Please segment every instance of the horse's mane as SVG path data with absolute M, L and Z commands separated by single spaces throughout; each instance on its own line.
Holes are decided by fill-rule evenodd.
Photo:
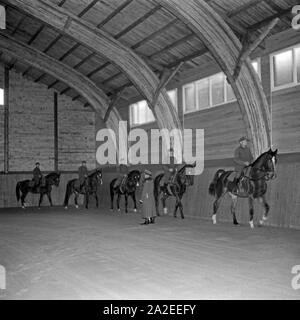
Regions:
M 103 171 L 101 169 L 97 168 L 95 169 L 93 169 L 88 175 L 88 177 L 92 177 L 93 176 L 97 173 Z
M 51 172 L 45 176 L 45 178 L 49 178 L 53 176 L 57 176 L 60 174 L 57 172 Z
M 263 153 L 255 160 L 253 161 L 255 162 L 251 162 L 253 163 L 249 165 L 252 167 L 253 167 L 259 163 L 262 159 L 262 158 L 268 154 L 269 152 L 268 151 Z
M 131 171 L 130 171 L 128 175 L 128 177 L 131 177 L 135 174 L 139 174 L 140 176 L 140 171 L 136 169 Z
M 195 166 L 196 165 L 186 163 L 185 162 L 179 170 L 178 169 L 178 174 L 182 174 L 183 172 L 186 168 L 194 168 Z

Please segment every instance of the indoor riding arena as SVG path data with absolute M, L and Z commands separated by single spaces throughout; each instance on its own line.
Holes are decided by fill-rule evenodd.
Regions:
M 89 300 L 197 300 L 300 299 L 300 0 L 0 0 L 0 300 L 60 299 Z

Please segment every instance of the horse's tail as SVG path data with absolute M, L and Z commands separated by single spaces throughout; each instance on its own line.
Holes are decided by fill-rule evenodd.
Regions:
M 21 182 L 18 182 L 16 186 L 16 196 L 18 202 L 20 199 L 20 188 Z
M 216 187 L 218 180 L 223 173 L 225 173 L 225 170 L 221 169 L 219 169 L 215 174 L 213 180 L 209 186 L 209 189 L 208 190 L 210 195 L 215 196 L 216 192 Z
M 72 180 L 67 183 L 67 184 L 65 196 L 64 203 L 64 207 L 67 207 L 68 206 L 69 198 L 72 192 Z

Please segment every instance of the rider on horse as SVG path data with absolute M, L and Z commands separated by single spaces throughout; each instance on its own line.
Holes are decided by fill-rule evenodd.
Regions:
M 126 164 L 122 163 L 119 163 L 121 164 L 117 167 L 118 177 L 115 182 L 114 186 L 114 190 L 115 189 L 119 187 L 120 190 L 123 194 L 123 189 L 126 182 L 126 181 L 128 174 L 128 166 Z
M 235 168 L 234 168 L 236 173 L 235 176 L 233 183 L 235 184 L 235 187 L 233 191 L 236 192 L 238 191 L 238 185 L 242 174 L 244 170 L 249 164 L 253 162 L 253 156 L 250 149 L 247 145 L 247 142 L 250 140 L 245 137 L 241 137 L 239 140 L 239 147 L 236 148 L 234 154 L 234 158 L 233 160 L 235 164 Z
M 76 187 L 77 189 L 81 190 L 85 182 L 87 177 L 88 177 L 88 171 L 86 163 L 86 161 L 82 161 L 82 165 L 78 168 L 78 181 Z
M 36 166 L 33 171 L 33 180 L 32 178 L 33 183 L 32 187 L 35 188 L 40 187 L 38 186 L 43 185 L 43 175 L 40 169 L 40 163 L 38 162 L 36 162 Z
M 174 149 L 170 147 L 168 156 L 164 159 L 163 164 L 164 175 L 161 180 L 161 186 L 171 185 L 174 184 L 174 179 L 176 175 L 177 171 L 177 160 L 175 156 L 174 155 Z

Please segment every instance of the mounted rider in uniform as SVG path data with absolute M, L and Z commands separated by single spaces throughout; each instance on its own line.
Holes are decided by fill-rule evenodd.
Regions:
M 40 169 L 40 163 L 38 162 L 36 162 L 36 166 L 33 171 L 33 177 L 32 182 L 33 180 L 32 187 L 35 188 L 36 188 L 44 184 L 43 181 L 43 175 Z
M 177 171 L 177 160 L 175 156 L 174 155 L 174 150 L 175 149 L 171 148 L 169 149 L 169 153 L 165 159 L 164 158 L 163 165 L 164 175 L 161 180 L 161 186 L 170 185 L 174 184 L 175 183 L 174 179 L 176 175 Z
M 82 163 L 80 167 L 78 169 L 78 181 L 76 187 L 79 191 L 84 186 L 86 179 L 88 176 L 88 171 L 86 161 L 82 161 Z
M 234 159 L 233 159 L 235 166 L 234 171 L 235 169 L 235 177 L 233 183 L 235 184 L 235 188 L 233 191 L 237 192 L 238 190 L 238 185 L 242 174 L 244 169 L 252 163 L 254 159 L 250 149 L 247 144 L 249 140 L 245 137 L 241 137 L 239 140 L 239 146 L 235 149 L 234 154 Z
M 118 177 L 117 178 L 114 184 L 114 189 L 119 188 L 121 193 L 125 192 L 123 190 L 126 183 L 127 178 L 128 176 L 128 172 L 129 170 L 127 165 L 123 163 L 121 163 L 117 168 Z

